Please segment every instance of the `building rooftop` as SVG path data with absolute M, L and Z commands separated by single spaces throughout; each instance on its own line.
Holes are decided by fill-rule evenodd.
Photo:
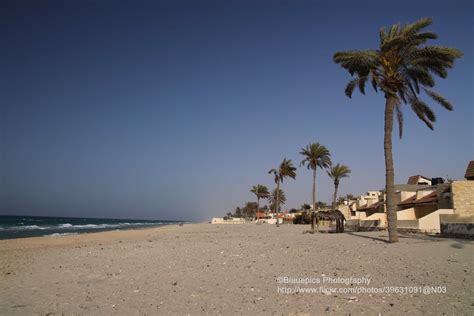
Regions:
M 395 191 L 404 191 L 415 192 L 418 190 L 427 188 L 431 187 L 431 185 L 427 185 L 409 184 L 395 184 Z
M 431 181 L 431 178 L 426 177 L 422 175 L 413 175 L 415 176 L 410 176 L 407 182 L 407 184 L 414 185 L 418 184 L 418 179 L 421 178 Z
M 399 203 L 398 206 L 400 206 L 406 209 L 406 208 L 413 207 L 417 205 L 437 204 L 438 200 L 438 191 L 436 190 L 429 194 L 419 199 L 416 199 L 416 194 L 413 196 Z M 451 191 L 449 187 L 444 187 L 442 190 L 443 193 Z
M 359 208 L 355 211 L 376 211 L 379 207 L 383 205 L 383 202 L 378 202 L 368 206 L 364 206 L 360 208 Z
M 474 160 L 472 161 L 470 161 L 466 170 L 465 176 L 464 176 L 466 180 L 474 180 Z
M 398 204 L 399 206 L 406 207 L 411 207 L 416 205 L 437 203 L 437 193 L 438 192 L 434 191 L 433 192 L 419 199 L 416 199 L 416 195 L 413 196 L 405 200 Z

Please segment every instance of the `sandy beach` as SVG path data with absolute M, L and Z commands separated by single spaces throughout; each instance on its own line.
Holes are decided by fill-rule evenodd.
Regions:
M 343 315 L 421 315 L 472 315 L 474 310 L 472 266 L 474 261 L 474 243 L 470 241 L 413 235 L 403 235 L 398 244 L 386 244 L 387 232 L 375 232 L 332 234 L 302 234 L 309 226 L 285 225 L 278 228 L 272 225 L 228 225 L 191 224 L 139 230 L 115 231 L 71 236 L 30 238 L 0 241 L 0 315 L 109 314 L 139 315 L 148 314 L 255 314 L 312 315 L 330 314 Z M 339 288 L 353 288 L 357 286 L 365 288 L 399 287 L 412 293 L 341 293 Z M 441 293 L 413 293 L 422 286 L 438 287 Z M 302 288 L 321 289 L 323 293 L 303 293 Z

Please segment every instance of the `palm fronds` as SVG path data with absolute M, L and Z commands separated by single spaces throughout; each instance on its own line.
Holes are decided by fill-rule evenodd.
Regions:
M 360 92 L 364 95 L 366 82 L 370 81 L 375 91 L 382 90 L 386 97 L 395 97 L 395 108 L 399 125 L 399 135 L 402 136 L 403 124 L 403 116 L 400 103 L 408 104 L 418 117 L 432 130 L 435 119 L 435 115 L 428 105 L 420 99 L 421 91 L 448 110 L 453 110 L 452 104 L 441 95 L 429 89 L 435 86 L 434 75 L 445 79 L 448 74 L 448 70 L 453 67 L 455 60 L 463 56 L 462 52 L 453 48 L 430 45 L 425 45 L 428 41 L 437 38 L 437 34 L 429 31 L 421 31 L 433 23 L 431 18 L 424 18 L 415 22 L 403 25 L 395 24 L 387 30 L 383 28 L 379 29 L 380 45 L 377 50 L 365 50 L 361 51 L 355 50 L 336 52 L 333 57 L 334 61 L 349 72 L 352 78 L 346 86 L 344 92 L 350 99 L 355 88 L 358 87 Z

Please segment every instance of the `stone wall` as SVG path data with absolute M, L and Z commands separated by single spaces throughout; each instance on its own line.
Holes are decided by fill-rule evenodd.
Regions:
M 441 229 L 441 235 L 449 237 L 456 237 L 474 239 L 474 216 L 465 216 L 452 214 L 452 215 L 447 214 L 445 215 L 440 215 Z
M 361 220 L 353 219 L 345 222 L 345 227 L 355 231 L 369 231 L 380 230 L 384 229 L 379 225 L 381 224 L 379 220 Z
M 452 187 L 452 199 L 454 214 L 464 216 L 474 216 L 474 181 L 455 181 L 451 183 Z

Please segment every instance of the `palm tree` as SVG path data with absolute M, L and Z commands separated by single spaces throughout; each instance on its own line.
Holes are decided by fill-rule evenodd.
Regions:
M 277 205 L 276 203 L 278 199 L 278 210 L 280 210 L 282 204 L 283 206 L 286 202 L 286 197 L 283 191 L 284 190 L 279 189 L 278 193 L 276 188 L 271 193 L 268 198 L 268 200 L 271 206 L 275 209 L 277 209 L 276 206 Z
M 348 167 L 339 163 L 334 166 L 331 167 L 329 171 L 327 171 L 328 176 L 333 180 L 335 187 L 333 198 L 332 210 L 336 210 L 336 205 L 337 193 L 341 177 L 342 178 L 348 177 L 351 172 L 351 171 Z
M 311 169 L 313 173 L 312 201 L 313 211 L 316 211 L 316 172 L 318 167 L 322 169 L 324 168 L 328 168 L 331 166 L 331 162 L 329 150 L 324 146 L 318 143 L 312 143 L 303 148 L 302 147 L 300 154 L 306 157 L 301 161 L 300 165 L 306 165 L 307 169 Z M 311 226 L 311 231 L 314 232 L 315 224 L 313 220 Z
M 259 210 L 259 200 L 262 199 L 267 199 L 270 195 L 270 194 L 267 187 L 263 185 L 257 184 L 258 185 L 253 186 L 251 190 L 250 191 L 256 195 L 257 199 L 257 213 Z
M 276 227 L 279 227 L 278 217 L 279 207 L 279 203 L 280 183 L 282 183 L 284 179 L 285 178 L 289 177 L 293 179 L 295 179 L 296 175 L 296 169 L 293 165 L 291 160 L 288 160 L 285 158 L 280 165 L 278 169 L 272 169 L 267 173 L 275 175 L 274 176 L 274 180 L 277 186 L 276 189 L 277 196 L 276 197 L 276 210 L 277 218 Z
M 257 203 L 253 202 L 246 202 L 244 207 L 243 210 L 246 217 L 248 219 L 254 218 L 257 211 Z
M 312 208 L 311 207 L 310 205 L 305 203 L 305 205 L 304 203 L 301 207 L 301 210 L 304 212 L 308 211 Z
M 428 105 L 418 97 L 422 91 L 428 96 L 448 110 L 453 110 L 452 105 L 442 96 L 430 89 L 435 85 L 433 74 L 445 79 L 448 74 L 448 69 L 452 68 L 456 59 L 462 57 L 462 52 L 456 49 L 439 46 L 432 46 L 424 45 L 428 40 L 437 38 L 437 34 L 432 32 L 420 32 L 432 23 L 431 18 L 424 18 L 415 22 L 402 26 L 395 24 L 387 31 L 382 27 L 380 31 L 380 45 L 377 50 L 354 50 L 335 53 L 333 58 L 335 63 L 339 64 L 354 77 L 345 88 L 345 94 L 350 98 L 356 85 L 364 95 L 366 82 L 370 81 L 375 91 L 380 89 L 385 96 L 384 152 L 386 173 L 386 187 L 387 197 L 386 202 L 389 237 L 389 242 L 398 242 L 394 181 L 394 171 L 392 151 L 392 136 L 394 111 L 396 112 L 399 125 L 399 137 L 402 138 L 403 123 L 402 104 L 408 104 L 420 120 L 422 120 L 431 130 L 436 119 L 435 115 Z

